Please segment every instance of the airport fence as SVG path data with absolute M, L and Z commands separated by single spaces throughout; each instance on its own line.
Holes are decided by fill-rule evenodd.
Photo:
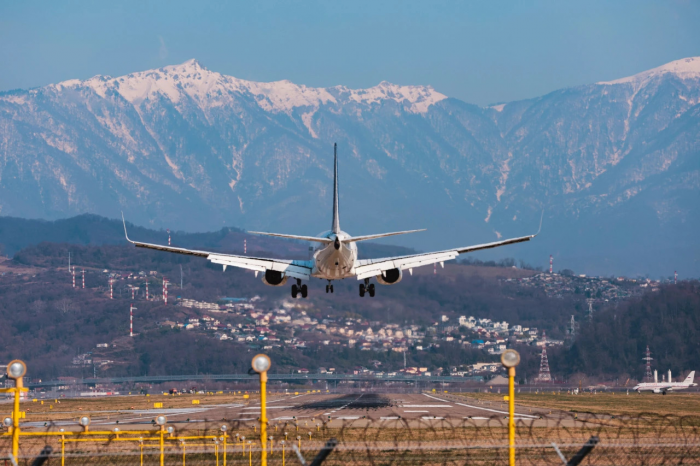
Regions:
M 405 419 L 396 416 L 373 420 L 370 412 L 367 417 L 271 421 L 268 428 L 267 463 L 271 465 L 303 464 L 294 449 L 298 449 L 307 465 L 331 442 L 324 465 L 460 465 L 464 464 L 507 465 L 509 460 L 507 419 L 501 416 L 464 418 L 437 418 Z M 260 464 L 261 456 L 259 425 L 250 421 L 219 420 L 205 423 L 174 423 L 170 432 L 154 427 L 136 431 L 61 431 L 55 425 L 32 431 L 26 429 L 21 433 L 18 465 L 40 464 L 42 458 L 48 465 L 77 466 L 98 464 L 131 465 L 245 465 Z M 650 413 L 636 416 L 616 416 L 587 414 L 553 415 L 534 418 L 518 418 L 516 424 L 516 464 L 523 465 L 589 464 L 594 465 L 667 465 L 700 464 L 700 417 L 661 416 Z M 10 437 L 6 433 L 0 439 L 0 456 L 9 466 Z M 220 429 L 224 421 L 227 429 Z

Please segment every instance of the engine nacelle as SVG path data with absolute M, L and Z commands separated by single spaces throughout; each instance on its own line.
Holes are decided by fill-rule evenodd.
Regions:
M 393 285 L 399 283 L 402 279 L 402 273 L 401 269 L 395 268 L 386 271 L 382 274 L 377 275 L 376 279 L 379 284 L 386 285 Z
M 662 393 L 663 392 L 662 390 L 657 388 L 658 389 L 654 389 L 653 392 L 653 393 L 658 394 Z
M 288 277 L 281 272 L 272 270 L 266 270 L 264 275 L 262 279 L 263 283 L 270 286 L 282 286 L 286 284 Z

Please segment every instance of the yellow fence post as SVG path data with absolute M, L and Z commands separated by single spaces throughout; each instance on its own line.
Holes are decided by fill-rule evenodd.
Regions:
M 509 448 L 509 466 L 515 466 L 515 424 L 514 381 L 516 373 L 515 368 L 520 363 L 520 356 L 518 352 L 508 348 L 501 356 L 501 361 L 504 367 L 506 367 L 508 371 L 509 381 L 509 393 L 507 397 L 509 405 L 509 419 L 508 426 Z
M 65 435 L 62 434 L 61 437 L 61 466 L 65 466 Z
M 23 387 L 23 377 L 26 373 L 26 365 L 23 361 L 17 360 L 12 360 L 7 366 L 7 378 L 15 380 L 15 388 L 1 389 L 0 393 L 14 393 L 14 398 L 12 420 L 12 456 L 18 463 L 20 429 L 19 420 L 21 416 L 20 409 L 20 402 L 21 392 L 25 392 L 29 390 Z
M 254 370 L 259 373 L 260 379 L 260 393 L 261 407 L 260 424 L 261 466 L 267 466 L 267 428 L 266 405 L 266 383 L 268 379 L 267 372 L 271 365 L 271 360 L 267 355 L 259 354 L 253 358 L 251 365 Z

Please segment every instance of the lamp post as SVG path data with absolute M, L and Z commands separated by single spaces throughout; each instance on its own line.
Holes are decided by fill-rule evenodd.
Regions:
M 79 426 L 80 424 L 83 428 L 84 432 L 88 432 L 89 431 L 89 427 L 91 420 L 88 416 L 82 416 L 79 420 Z
M 261 453 L 261 466 L 267 466 L 267 450 L 266 446 L 267 442 L 267 428 L 266 405 L 266 391 L 267 373 L 271 365 L 271 360 L 267 355 L 259 354 L 253 358 L 251 363 L 253 370 L 259 374 L 260 378 L 260 389 L 261 411 L 260 419 L 261 427 L 260 433 Z
M 11 379 L 15 380 L 15 388 L 1 389 L 0 392 L 10 393 L 14 394 L 13 412 L 11 421 L 12 431 L 12 452 L 13 458 L 17 461 L 19 446 L 19 439 L 20 429 L 19 425 L 20 411 L 20 402 L 21 392 L 25 392 L 29 390 L 23 387 L 23 378 L 27 371 L 26 364 L 20 360 L 12 360 L 7 366 L 7 377 Z M 4 423 L 8 428 L 10 427 L 5 419 Z
M 164 444 L 165 424 L 167 423 L 167 419 L 165 415 L 161 415 L 156 418 L 156 424 L 160 426 L 160 466 L 164 466 Z
M 509 420 L 508 424 L 509 440 L 509 466 L 515 466 L 515 423 L 514 382 L 516 372 L 515 367 L 520 363 L 520 356 L 518 352 L 512 349 L 509 349 L 502 353 L 501 358 L 502 365 L 508 370 L 509 384 L 509 393 L 507 398 L 509 405 Z

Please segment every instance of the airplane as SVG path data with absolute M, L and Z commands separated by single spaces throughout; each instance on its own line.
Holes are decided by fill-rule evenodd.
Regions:
M 425 230 L 414 230 L 359 236 L 352 236 L 340 229 L 339 218 L 338 168 L 337 144 L 334 145 L 333 213 L 331 230 L 322 233 L 315 237 L 261 232 L 248 232 L 253 234 L 307 241 L 312 243 L 313 254 L 311 260 L 287 260 L 239 255 L 188 249 L 140 242 L 129 239 L 124 218 L 122 212 L 126 240 L 138 247 L 207 258 L 212 263 L 222 265 L 224 272 L 228 266 L 237 267 L 254 271 L 257 278 L 258 273 L 263 273 L 262 282 L 270 286 L 284 286 L 289 278 L 296 281 L 291 287 L 291 294 L 294 299 L 300 294 L 303 299 L 308 297 L 308 289 L 306 284 L 302 284 L 302 280 L 308 281 L 311 277 L 327 280 L 326 293 L 333 293 L 333 280 L 352 278 L 359 280 L 359 296 L 364 297 L 366 293 L 371 297 L 375 297 L 375 285 L 369 281 L 373 276 L 380 285 L 394 285 L 401 282 L 405 269 L 412 274 L 413 268 L 439 263 L 443 268 L 445 261 L 452 260 L 461 254 L 529 241 L 539 235 L 539 229 L 536 234 L 494 242 L 433 252 L 375 259 L 358 259 L 357 242 L 416 232 Z
M 668 374 L 668 380 L 660 383 L 656 381 L 652 383 L 641 383 L 632 388 L 641 394 L 642 391 L 651 391 L 656 394 L 660 393 L 664 395 L 669 391 L 675 391 L 697 386 L 694 382 L 695 371 L 690 372 L 690 373 L 683 382 L 672 382 L 671 372 L 669 369 Z M 655 374 L 655 380 L 656 378 L 656 372 Z

